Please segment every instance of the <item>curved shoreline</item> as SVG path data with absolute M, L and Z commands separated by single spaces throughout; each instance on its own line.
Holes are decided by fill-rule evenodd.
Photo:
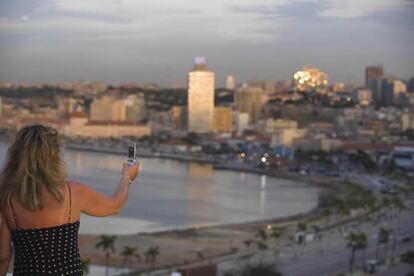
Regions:
M 171 154 L 161 153 L 157 153 L 153 154 L 140 152 L 138 153 L 139 157 L 150 158 L 156 158 L 160 159 L 162 158 L 176 160 L 184 162 L 191 162 L 208 163 L 212 164 L 219 163 L 215 160 L 201 157 L 187 156 Z M 70 150 L 76 150 L 89 152 L 102 153 L 121 155 L 126 156 L 126 151 L 123 149 L 110 148 L 102 147 L 94 147 L 81 145 L 77 145 L 71 144 L 73 145 L 66 145 L 66 148 Z
M 141 153 L 138 155 L 145 158 L 164 159 L 168 159 L 186 163 L 189 162 L 194 162 L 208 164 L 212 164 L 215 170 L 225 170 L 263 175 L 276 178 L 289 180 L 307 184 L 309 184 L 324 188 L 336 190 L 336 185 L 330 185 L 340 182 L 356 186 L 361 186 L 357 183 L 345 180 L 339 177 L 330 177 L 322 175 L 301 175 L 296 173 L 292 173 L 287 170 L 282 170 L 284 169 L 270 171 L 266 169 L 257 168 L 241 164 L 229 164 L 208 158 L 161 153 L 152 154 L 148 153 Z M 69 150 L 111 154 L 127 156 L 124 149 L 100 147 L 95 147 L 80 145 L 72 145 L 74 144 L 65 146 Z
M 327 192 L 330 194 L 335 194 L 347 192 L 351 189 L 362 189 L 361 185 L 351 181 L 347 181 L 341 178 L 336 178 L 319 175 L 301 175 L 284 170 L 270 171 L 265 169 L 250 167 L 240 164 L 229 164 L 206 158 L 161 153 L 159 154 L 140 153 L 140 157 L 148 158 L 176 160 L 182 162 L 194 162 L 212 164 L 215 170 L 225 170 L 263 175 L 275 178 L 293 181 L 303 184 L 316 186 L 322 188 L 322 193 Z M 174 232 L 187 231 L 193 229 L 224 227 L 238 227 L 242 225 L 254 225 L 266 223 L 278 223 L 287 222 L 292 220 L 305 219 L 313 214 L 316 214 L 321 208 L 319 202 L 317 206 L 306 212 L 288 216 L 258 220 L 249 221 L 207 225 L 196 227 L 188 227 L 176 229 L 172 229 L 150 232 L 140 232 L 135 234 L 151 235 Z M 116 148 L 96 147 L 72 144 L 65 147 L 70 150 L 90 152 L 112 154 L 121 155 L 125 155 L 125 150 Z

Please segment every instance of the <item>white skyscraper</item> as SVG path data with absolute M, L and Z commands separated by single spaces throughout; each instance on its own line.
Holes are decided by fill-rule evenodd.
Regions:
M 195 66 L 193 71 L 189 72 L 188 77 L 188 132 L 207 133 L 213 131 L 214 102 L 215 78 L 213 72 L 207 70 L 206 58 L 200 57 L 195 58 Z
M 226 89 L 233 90 L 234 90 L 235 86 L 235 81 L 234 76 L 230 75 L 229 74 L 226 78 Z

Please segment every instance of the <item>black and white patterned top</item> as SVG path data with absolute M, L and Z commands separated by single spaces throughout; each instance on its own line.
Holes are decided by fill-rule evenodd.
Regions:
M 20 229 L 17 222 L 17 218 L 12 204 L 10 203 L 16 225 L 16 229 L 11 231 L 15 257 L 14 262 L 14 271 L 12 275 L 83 275 L 80 265 L 80 258 L 78 244 L 78 240 L 79 220 L 70 224 L 71 208 L 71 193 L 69 184 L 68 183 L 70 205 L 68 223 L 61 225 L 52 227 L 33 229 Z

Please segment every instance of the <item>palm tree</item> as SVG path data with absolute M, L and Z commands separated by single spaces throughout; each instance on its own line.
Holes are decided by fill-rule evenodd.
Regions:
M 401 257 L 401 262 L 408 264 L 410 267 L 410 271 L 408 275 L 413 275 L 414 269 L 413 271 L 414 265 L 414 250 L 409 250 L 402 254 Z
M 268 246 L 265 242 L 260 240 L 256 240 L 255 242 L 258 250 L 259 250 L 260 254 L 259 256 L 259 260 L 261 263 L 264 258 L 265 257 L 264 253 L 267 249 L 268 251 Z
M 128 265 L 128 269 L 131 270 L 132 264 L 132 259 L 133 257 L 137 259 L 137 260 L 141 260 L 141 258 L 138 252 L 138 248 L 136 247 L 128 246 L 124 246 L 123 250 L 120 255 L 124 257 L 123 263 L 125 267 L 127 263 Z
M 319 241 L 321 239 L 320 230 L 321 230 L 319 226 L 315 225 L 312 225 L 312 228 L 314 232 L 316 239 L 317 237 Z
M 332 215 L 332 212 L 330 208 L 325 208 L 324 210 L 323 208 L 322 214 L 325 218 L 326 216 L 326 227 L 328 227 L 329 223 L 330 216 Z
M 350 209 L 349 205 L 345 202 L 341 201 L 338 205 L 336 211 L 338 216 L 339 215 L 341 217 L 345 216 L 349 216 L 351 213 L 350 214 Z
M 158 246 L 150 246 L 145 253 L 145 261 L 151 263 L 152 267 L 154 267 L 157 258 L 160 254 L 160 250 Z
M 393 197 L 391 201 L 393 206 L 397 209 L 398 214 L 401 214 L 402 211 L 407 209 L 407 206 L 405 205 L 403 200 L 397 195 Z
M 255 241 L 251 239 L 247 239 L 243 241 L 243 244 L 246 246 L 248 254 L 250 253 L 250 248 L 251 244 Z
M 368 239 L 367 235 L 363 232 L 360 232 L 359 235 L 358 246 L 358 250 L 362 250 L 363 254 L 362 261 L 363 262 L 362 267 L 365 268 L 366 258 L 366 251 L 368 244 Z
M 365 199 L 364 204 L 364 206 L 368 213 L 373 213 L 375 216 L 375 213 L 377 209 L 377 198 L 374 196 L 369 196 Z
M 297 225 L 299 231 L 303 231 L 303 232 L 307 230 L 307 224 L 303 222 L 298 223 L 298 227 Z
M 268 249 L 268 245 L 267 247 L 266 243 L 260 241 L 256 241 L 256 244 L 259 250 L 264 251 Z
M 109 262 L 110 252 L 115 253 L 114 243 L 116 238 L 116 236 L 114 235 L 102 235 L 101 234 L 100 239 L 95 246 L 96 249 L 101 248 L 105 252 L 105 256 L 106 274 L 108 276 L 109 274 Z
M 80 266 L 82 271 L 85 275 L 89 274 L 90 260 L 91 259 L 87 259 L 81 258 L 80 262 Z
M 367 246 L 367 237 L 365 233 L 355 233 L 351 232 L 346 238 L 347 242 L 348 240 L 347 247 L 351 249 L 351 255 L 349 265 L 349 271 L 352 276 L 355 257 L 355 254 L 357 250 L 365 249 Z
M 392 204 L 391 200 L 387 197 L 384 197 L 382 200 L 382 206 L 384 210 L 384 214 L 385 214 L 389 211 L 389 207 L 390 208 Z
M 205 259 L 205 257 L 203 253 L 203 249 L 198 249 L 196 252 L 197 258 L 201 261 Z
M 358 235 L 354 233 L 351 232 L 346 238 L 348 242 L 347 245 L 347 247 L 351 249 L 351 255 L 349 265 L 349 270 L 350 274 L 352 274 L 354 261 L 355 255 L 355 253 L 357 249 Z
M 267 242 L 266 241 L 268 237 L 266 231 L 264 229 L 261 229 L 257 230 L 257 232 L 255 236 L 256 238 L 260 238 L 263 242 Z
M 272 228 L 272 233 L 269 235 L 276 240 L 276 244 L 278 248 L 279 245 L 279 239 L 283 234 L 285 230 L 284 228 L 280 227 L 274 227 L 276 228 Z
M 379 231 L 378 238 L 377 248 L 376 255 L 377 260 L 379 257 L 379 249 L 381 244 L 385 244 L 385 258 L 386 260 L 387 256 L 389 237 L 390 235 L 393 231 L 394 230 L 382 227 L 381 227 Z

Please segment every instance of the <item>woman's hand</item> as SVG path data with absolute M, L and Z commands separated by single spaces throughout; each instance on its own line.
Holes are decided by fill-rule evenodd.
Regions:
M 136 163 L 132 165 L 130 165 L 127 163 L 125 163 L 123 164 L 122 175 L 128 176 L 131 181 L 135 180 L 135 179 L 139 173 L 140 165 L 138 161 L 136 161 Z

